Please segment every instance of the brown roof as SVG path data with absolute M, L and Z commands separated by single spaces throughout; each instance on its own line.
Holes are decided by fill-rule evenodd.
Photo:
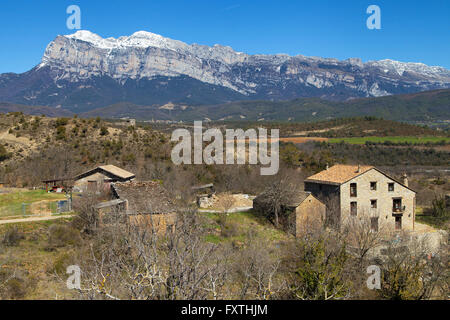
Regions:
M 105 172 L 105 173 L 121 179 L 126 180 L 134 178 L 135 176 L 134 174 L 116 166 L 112 165 L 102 165 L 104 166 L 99 166 L 81 174 L 80 174 L 74 178 L 76 179 L 80 179 L 84 177 L 88 176 L 96 172 L 101 171 Z
M 135 182 L 131 181 L 129 182 L 115 183 L 112 185 L 113 191 L 119 199 L 128 201 L 128 214 L 159 214 L 172 213 L 176 211 L 176 208 L 166 189 L 158 182 L 154 181 L 142 182 Z
M 302 191 L 296 191 L 293 195 L 289 200 L 288 206 L 291 207 L 298 207 L 307 197 L 311 195 L 311 193 L 310 192 Z M 254 203 L 258 203 L 265 204 L 267 200 L 265 193 L 262 193 L 253 200 Z
M 297 191 L 290 201 L 289 200 L 289 205 L 295 207 L 299 206 L 311 193 L 309 192 L 301 191 Z
M 374 168 L 373 166 L 368 166 L 360 165 L 362 166 L 354 165 L 346 165 L 338 164 L 309 177 L 304 181 L 309 182 L 320 182 L 334 184 L 341 184 L 346 182 Z
M 125 170 L 120 168 L 113 165 L 105 165 L 103 166 L 98 166 L 103 170 L 109 172 L 115 175 L 124 179 L 134 177 L 134 174 Z

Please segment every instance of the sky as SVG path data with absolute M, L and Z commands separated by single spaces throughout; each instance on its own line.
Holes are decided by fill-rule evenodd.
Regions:
M 103 37 L 117 37 L 143 30 L 186 42 L 208 45 L 220 44 L 231 46 L 234 50 L 252 54 L 281 54 L 315 56 L 343 59 L 358 57 L 364 61 L 390 59 L 408 62 L 420 62 L 430 65 L 438 65 L 450 69 L 450 0 L 429 0 L 425 1 L 407 0 L 293 0 L 289 1 L 247 0 L 130 0 L 126 1 L 112 0 L 0 0 L 0 73 L 9 72 L 22 73 L 39 64 L 46 47 L 57 35 L 73 34 L 76 30 L 67 29 L 66 21 L 69 16 L 66 12 L 68 5 L 78 5 L 81 10 L 81 29 L 96 33 Z M 377 5 L 381 12 L 381 29 L 368 30 L 366 22 L 370 15 L 365 12 L 370 5 Z

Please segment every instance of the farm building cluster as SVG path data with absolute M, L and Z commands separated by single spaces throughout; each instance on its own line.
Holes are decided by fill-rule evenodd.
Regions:
M 392 231 L 413 231 L 415 227 L 416 192 L 409 187 L 406 175 L 399 181 L 373 166 L 343 165 L 338 164 L 311 176 L 304 181 L 304 190 L 296 190 L 282 209 L 284 218 L 282 222 L 290 232 L 297 236 L 309 230 L 323 227 L 325 223 L 339 226 L 352 219 L 365 218 L 370 221 L 370 226 L 373 231 L 378 231 L 381 225 Z M 47 190 L 63 190 L 67 188 L 79 193 L 108 193 L 109 198 L 95 206 L 102 221 L 113 211 L 125 212 L 129 220 L 136 223 L 151 223 L 161 229 L 167 228 L 175 221 L 176 204 L 162 184 L 157 181 L 137 182 L 134 174 L 113 165 L 103 165 L 78 175 L 72 179 L 72 184 L 66 183 L 70 179 L 48 180 L 44 181 Z M 255 197 L 244 195 L 234 195 L 234 207 L 226 210 L 246 210 L 253 209 L 254 213 L 263 212 L 268 213 L 271 209 L 267 196 L 263 193 Z M 204 211 L 213 208 L 219 197 L 215 192 L 213 183 L 192 188 L 198 207 Z

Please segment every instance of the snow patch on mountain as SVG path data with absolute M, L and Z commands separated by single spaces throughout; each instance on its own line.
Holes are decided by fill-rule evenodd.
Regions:
M 92 77 L 108 76 L 123 84 L 129 79 L 151 79 L 157 76 L 173 77 L 188 76 L 206 83 L 226 87 L 247 96 L 260 93 L 272 97 L 277 94 L 279 99 L 284 99 L 286 90 L 290 90 L 289 97 L 296 97 L 295 91 L 306 87 L 329 92 L 335 88 L 351 97 L 362 96 L 381 96 L 398 93 L 444 88 L 450 87 L 450 71 L 442 67 L 426 65 L 422 63 L 401 62 L 389 59 L 365 62 L 358 58 L 350 58 L 343 61 L 331 58 L 309 57 L 301 55 L 291 56 L 285 54 L 265 55 L 250 55 L 235 51 L 230 47 L 217 44 L 213 46 L 186 43 L 146 31 L 138 31 L 129 36 L 103 38 L 96 34 L 86 30 L 80 30 L 71 35 L 59 36 L 47 46 L 42 60 L 37 69 L 49 66 L 55 81 L 66 80 L 72 82 L 83 81 Z

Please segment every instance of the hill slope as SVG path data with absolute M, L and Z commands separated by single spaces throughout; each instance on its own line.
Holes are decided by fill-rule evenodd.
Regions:
M 314 98 L 304 98 L 287 101 L 239 101 L 216 105 L 189 106 L 182 104 L 167 104 L 163 106 L 155 105 L 150 106 L 136 105 L 129 103 L 120 103 L 94 110 L 81 114 L 86 117 L 101 116 L 107 118 L 116 118 L 127 116 L 143 120 L 167 120 L 188 121 L 208 119 L 212 120 L 277 121 L 312 121 L 345 117 L 374 116 L 391 120 L 406 121 L 423 121 L 450 120 L 450 89 L 445 89 L 412 94 L 353 100 L 349 102 L 335 102 Z

